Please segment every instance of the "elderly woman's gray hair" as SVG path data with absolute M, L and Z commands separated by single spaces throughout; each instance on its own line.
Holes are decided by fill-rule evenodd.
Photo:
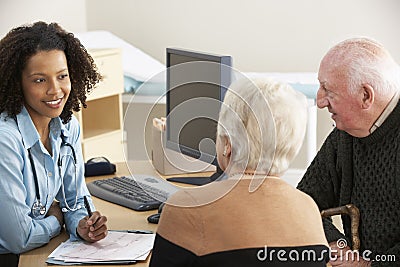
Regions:
M 250 169 L 260 173 L 265 173 L 271 175 L 279 175 L 285 172 L 301 147 L 305 135 L 307 119 L 307 101 L 305 96 L 287 84 L 267 78 L 257 78 L 249 79 L 245 78 L 237 81 L 232 84 L 225 96 L 224 102 L 221 108 L 217 133 L 217 138 L 224 136 L 228 137 L 232 148 L 230 163 L 230 169 L 236 171 Z

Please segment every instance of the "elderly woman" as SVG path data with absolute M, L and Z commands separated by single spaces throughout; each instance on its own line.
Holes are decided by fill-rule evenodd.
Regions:
M 253 80 L 243 79 L 234 83 L 226 94 L 220 113 L 216 146 L 218 163 L 225 172 L 228 178 L 202 187 L 184 189 L 171 196 L 164 208 L 160 220 L 150 266 L 281 266 L 325 266 L 329 258 L 327 241 L 324 234 L 319 210 L 311 198 L 288 184 L 279 178 L 286 170 L 300 148 L 305 134 L 307 105 L 305 96 L 295 91 L 288 85 L 268 79 Z

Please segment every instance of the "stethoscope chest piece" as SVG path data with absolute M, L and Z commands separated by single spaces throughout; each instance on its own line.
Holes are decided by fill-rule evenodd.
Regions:
M 58 160 L 59 174 L 60 172 L 62 190 L 64 201 L 66 208 L 62 208 L 62 212 L 75 211 L 81 208 L 81 206 L 77 204 L 78 200 L 78 187 L 76 175 L 76 156 L 75 151 L 73 147 L 70 143 L 66 142 L 63 134 L 61 132 L 61 137 L 62 141 L 61 143 L 60 152 L 63 146 L 70 147 L 72 154 L 73 161 L 74 167 L 74 171 L 75 185 L 76 193 L 74 206 L 71 208 L 68 204 L 66 200 L 64 185 L 63 177 L 61 173 L 62 161 L 61 155 L 59 155 Z M 30 148 L 28 148 L 28 154 L 32 169 L 33 178 L 34 178 L 36 198 L 37 199 L 33 204 L 31 209 L 32 217 L 36 218 L 46 214 L 46 206 L 41 203 L 40 197 L 39 184 L 33 159 Z
M 38 217 L 44 215 L 45 215 L 46 211 L 46 207 L 39 201 L 35 201 L 33 205 L 31 210 L 33 217 L 37 218 Z

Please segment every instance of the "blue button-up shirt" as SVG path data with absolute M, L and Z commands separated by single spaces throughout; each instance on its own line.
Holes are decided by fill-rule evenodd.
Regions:
M 58 200 L 62 208 L 66 208 L 66 203 L 73 209 L 77 195 L 78 199 L 77 206 L 84 207 L 83 196 L 89 195 L 84 178 L 84 163 L 82 155 L 80 140 L 80 127 L 74 115 L 69 123 L 63 124 L 60 118 L 51 119 L 49 136 L 52 151 L 51 155 L 41 142 L 40 137 L 26 109 L 24 107 L 21 112 L 16 116 L 16 120 L 8 117 L 4 113 L 0 115 L 0 254 L 9 253 L 18 254 L 46 244 L 52 238 L 60 233 L 60 226 L 55 216 L 49 216 L 43 215 L 37 218 L 32 215 L 32 205 L 37 200 L 34 177 L 28 155 L 28 149 L 30 149 L 37 175 L 41 202 L 46 206 L 47 213 L 54 199 Z M 77 239 L 76 230 L 78 223 L 88 213 L 83 207 L 75 211 L 68 211 L 63 214 L 67 230 L 70 234 L 71 239 Z M 75 151 L 77 159 L 76 170 L 76 176 L 71 147 L 61 145 L 61 132 L 65 137 L 65 141 L 71 144 Z M 57 164 L 59 156 L 62 160 L 61 172 Z M 62 180 L 64 185 L 65 199 L 62 188 Z M 90 205 L 94 208 L 90 198 L 89 199 Z

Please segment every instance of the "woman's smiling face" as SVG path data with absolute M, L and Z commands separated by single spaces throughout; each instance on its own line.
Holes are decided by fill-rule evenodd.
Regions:
M 68 69 L 67 60 L 64 52 L 59 50 L 51 50 L 49 51 L 41 51 L 31 57 L 27 61 L 22 73 L 22 88 L 24 96 L 25 106 L 29 113 L 33 121 L 40 121 L 47 120 L 49 121 L 53 118 L 60 116 L 71 91 L 71 84 Z

